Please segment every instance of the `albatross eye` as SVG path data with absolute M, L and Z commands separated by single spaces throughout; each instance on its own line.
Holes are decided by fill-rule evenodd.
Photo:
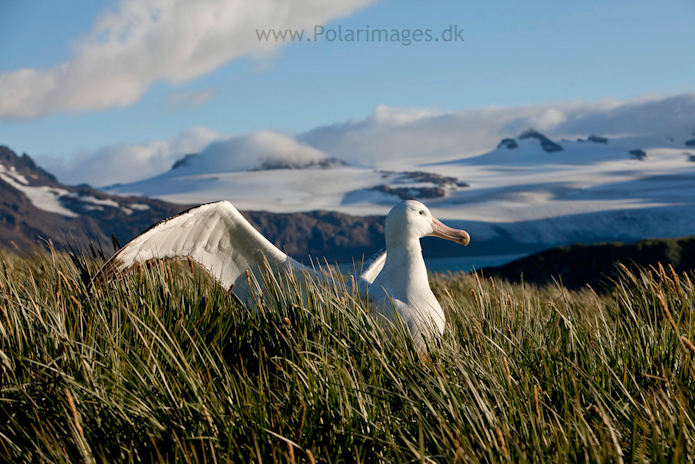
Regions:
M 418 213 L 421 215 L 424 215 L 424 210 L 422 210 Z

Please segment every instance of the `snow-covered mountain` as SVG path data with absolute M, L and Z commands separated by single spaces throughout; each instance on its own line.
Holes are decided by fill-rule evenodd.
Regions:
M 383 215 L 402 198 L 422 199 L 440 219 L 469 231 L 474 241 L 466 248 L 435 239 L 422 241 L 426 256 L 442 258 L 429 264 L 434 269 L 457 269 L 499 264 L 517 257 L 557 245 L 695 235 L 695 135 L 610 137 L 588 134 L 572 140 L 552 140 L 537 132 L 527 130 L 518 137 L 502 139 L 493 150 L 476 156 L 442 160 L 425 153 L 421 163 L 406 165 L 351 165 L 305 143 L 273 133 L 236 140 L 231 150 L 223 142 L 198 154 L 185 156 L 163 174 L 141 182 L 107 188 L 105 193 L 87 186 L 70 187 L 60 183 L 26 156 L 20 158 L 4 146 L 0 154 L 1 238 L 21 243 L 36 242 L 37 236 L 64 242 L 63 235 L 84 235 L 84 231 L 100 231 L 100 238 L 107 241 L 112 231 L 124 242 L 151 224 L 188 206 L 227 198 L 246 214 L 268 238 L 301 259 L 316 255 L 342 260 L 370 253 L 382 245 Z
M 15 252 L 33 250 L 44 246 L 51 241 L 57 249 L 66 249 L 68 243 L 86 245 L 91 241 L 107 255 L 112 252 L 111 239 L 112 233 L 123 244 L 158 221 L 187 209 L 188 205 L 174 204 L 156 199 L 110 195 L 85 185 L 69 186 L 62 184 L 52 175 L 36 165 L 28 155 L 18 156 L 8 147 L 0 146 L 0 249 L 10 249 Z M 299 260 L 320 259 L 325 258 L 331 262 L 349 262 L 353 259 L 360 260 L 363 255 L 369 256 L 383 246 L 384 217 L 378 216 L 360 217 L 325 211 L 305 213 L 278 214 L 259 211 L 241 212 L 260 232 L 280 248 Z
M 613 240 L 632 241 L 648 237 L 675 237 L 695 234 L 695 134 L 607 137 L 590 133 L 573 140 L 551 140 L 538 132 L 530 130 L 515 138 L 504 138 L 494 150 L 476 156 L 457 159 L 436 159 L 425 152 L 420 163 L 401 166 L 399 171 L 372 166 L 337 164 L 318 168 L 261 170 L 254 166 L 231 169 L 219 169 L 220 162 L 208 151 L 198 167 L 181 166 L 159 176 L 141 182 L 113 187 L 107 191 L 120 194 L 138 194 L 180 203 L 201 203 L 226 198 L 242 209 L 288 212 L 323 209 L 357 215 L 386 214 L 392 205 L 404 198 L 420 198 L 440 217 L 468 229 L 474 239 L 466 254 L 521 254 L 559 244 Z M 282 163 L 282 154 L 275 153 L 273 160 Z M 313 150 L 310 146 L 302 144 L 303 150 Z M 331 155 L 316 151 L 325 159 Z M 259 155 L 257 146 L 252 154 Z
M 107 253 L 111 252 L 111 233 L 121 240 L 129 240 L 153 223 L 183 210 L 186 206 L 143 197 L 113 196 L 86 185 L 68 186 L 60 183 L 54 176 L 37 166 L 28 155 L 18 156 L 6 146 L 0 146 L 0 247 L 11 248 L 15 251 L 36 248 L 38 244 L 52 241 L 57 248 L 65 248 L 68 240 L 75 242 L 100 241 Z

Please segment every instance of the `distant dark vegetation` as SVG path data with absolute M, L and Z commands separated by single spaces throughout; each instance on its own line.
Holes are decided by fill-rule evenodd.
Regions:
M 521 280 L 540 284 L 551 283 L 555 280 L 570 289 L 584 286 L 588 284 L 597 291 L 604 290 L 617 275 L 620 262 L 631 270 L 639 266 L 647 268 L 651 267 L 658 268 L 660 262 L 668 270 L 670 265 L 676 273 L 681 274 L 695 269 L 695 236 L 677 239 L 651 239 L 629 244 L 624 244 L 619 242 L 590 245 L 579 244 L 559 247 L 537 253 L 514 261 L 499 267 L 492 267 L 481 270 L 485 276 L 497 276 L 505 278 L 513 282 Z

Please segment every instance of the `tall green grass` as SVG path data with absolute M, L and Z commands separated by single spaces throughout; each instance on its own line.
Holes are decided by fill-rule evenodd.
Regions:
M 10 462 L 427 462 L 692 462 L 695 458 L 694 332 L 695 296 L 693 277 L 658 268 L 634 274 L 624 271 L 609 293 L 599 296 L 590 289 L 572 293 L 557 286 L 540 288 L 461 274 L 433 275 L 430 283 L 447 313 L 447 329 L 443 339 L 429 343 L 429 359 L 421 360 L 403 330 L 388 338 L 369 316 L 364 303 L 353 298 L 349 283 L 311 283 L 304 288 L 293 279 L 270 280 L 255 294 L 257 312 L 248 311 L 201 271 L 181 262 L 159 265 L 90 293 L 86 281 L 100 266 L 100 259 L 75 260 L 57 252 L 49 257 L 0 254 L 0 459 Z

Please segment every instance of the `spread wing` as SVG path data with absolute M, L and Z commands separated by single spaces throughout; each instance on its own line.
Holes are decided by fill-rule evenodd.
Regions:
M 371 284 L 382 270 L 386 260 L 387 252 L 385 248 L 383 248 L 376 253 L 368 260 L 364 263 L 357 277 L 362 284 Z
M 226 201 L 220 201 L 199 206 L 159 222 L 124 246 L 106 263 L 92 281 L 93 286 L 102 284 L 132 272 L 140 265 L 154 260 L 170 258 L 194 260 L 202 266 L 226 288 L 233 288 L 235 294 L 243 301 L 251 298 L 246 270 L 252 272 L 258 282 L 263 282 L 266 261 L 273 272 L 294 270 L 300 277 L 304 271 L 313 272 L 281 251 L 257 231 L 239 212 L 232 204 Z

